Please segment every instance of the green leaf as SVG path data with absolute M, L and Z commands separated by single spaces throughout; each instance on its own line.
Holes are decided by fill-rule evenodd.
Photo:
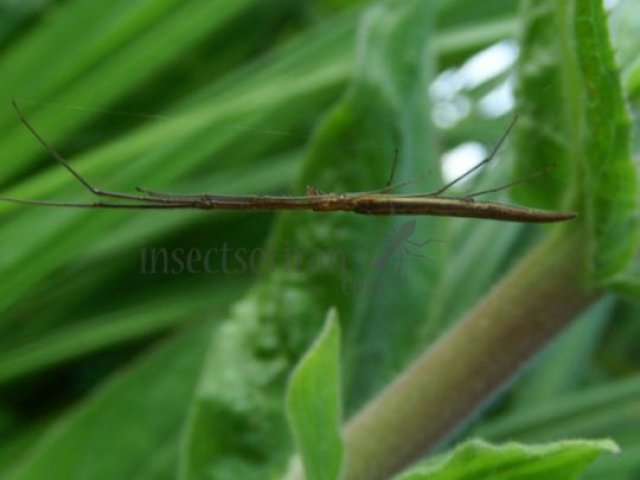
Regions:
M 640 55 L 633 64 L 629 67 L 626 78 L 626 87 L 630 94 L 636 97 L 640 96 Z
M 583 79 L 584 94 L 582 98 L 586 122 L 582 126 L 581 133 L 585 141 L 583 150 L 587 172 L 584 190 L 587 194 L 587 222 L 594 241 L 593 275 L 602 282 L 607 281 L 628 265 L 639 245 L 638 204 L 638 185 L 636 169 L 631 155 L 630 142 L 630 122 L 618 69 L 610 42 L 606 13 L 601 1 L 589 0 L 576 2 L 575 18 L 573 26 L 578 44 L 578 63 Z
M 167 66 L 208 35 L 220 30 L 254 1 L 250 0 L 224 0 L 214 3 L 201 0 L 192 0 L 186 3 L 173 0 L 118 2 L 102 0 L 89 3 L 76 0 L 57 10 L 48 23 L 44 22 L 0 58 L 0 70 L 7 73 L 6 81 L 0 87 L 0 99 L 3 104 L 11 98 L 51 102 L 76 111 L 74 115 L 60 115 L 57 110 L 38 105 L 37 112 L 31 112 L 36 124 L 44 128 L 50 141 L 57 142 L 95 114 L 97 109 L 103 108 L 139 87 L 151 76 Z M 39 147 L 15 132 L 23 129 L 14 121 L 12 127 L 0 133 L 0 140 L 8 156 L 22 161 L 1 164 L 0 171 L 3 180 L 17 171 L 23 171 L 39 151 Z M 49 54 L 53 51 L 64 51 L 68 53 L 61 59 Z M 0 127 L 7 127 L 9 117 L 0 118 Z
M 186 323 L 204 311 L 212 312 L 215 304 L 222 301 L 225 306 L 232 300 L 227 296 L 229 287 L 238 287 L 235 283 L 229 282 L 224 286 L 217 286 L 218 295 L 212 300 L 210 293 L 210 287 L 199 291 L 197 287 L 188 289 L 188 294 L 179 295 L 175 289 L 168 302 L 166 295 L 148 300 L 128 309 L 118 309 L 106 315 L 95 318 L 85 317 L 80 321 L 40 333 L 36 338 L 5 350 L 0 350 L 0 386 L 16 378 L 28 375 L 43 369 L 50 369 L 64 362 L 98 351 L 137 339 L 156 335 L 182 323 Z
M 177 440 L 196 380 L 199 366 L 206 347 L 211 324 L 207 323 L 188 330 L 177 338 L 157 349 L 130 369 L 121 372 L 53 425 L 30 452 L 6 478 L 10 480 L 67 480 L 73 478 L 89 478 L 97 480 L 120 478 L 143 478 L 148 470 L 154 470 L 157 462 L 164 458 L 173 458 L 168 467 L 168 473 L 175 469 L 178 447 Z
M 343 444 L 340 433 L 341 415 L 340 366 L 339 354 L 340 346 L 340 331 L 337 312 L 333 309 L 328 313 L 324 329 L 292 373 L 287 393 L 287 410 L 290 426 L 303 461 L 307 480 L 338 480 L 343 457 Z
M 480 440 L 473 440 L 458 447 L 448 455 L 431 460 L 407 473 L 397 476 L 395 480 L 493 480 L 498 478 L 502 480 L 528 480 L 533 479 L 556 480 L 575 480 L 597 457 L 606 452 L 617 453 L 619 448 L 611 440 L 582 440 L 566 441 L 543 445 L 526 445 L 511 443 L 495 446 Z
M 523 15 L 522 52 L 519 63 L 518 103 L 521 116 L 516 135 L 519 156 L 518 175 L 522 176 L 555 165 L 554 171 L 545 176 L 545 189 L 538 188 L 539 181 L 517 187 L 517 194 L 521 200 L 553 208 L 569 206 L 578 210 L 580 218 L 577 224 L 584 227 L 591 251 L 591 276 L 601 284 L 605 284 L 626 268 L 639 244 L 637 179 L 630 148 L 630 123 L 619 73 L 610 42 L 606 13 L 600 0 L 524 1 Z

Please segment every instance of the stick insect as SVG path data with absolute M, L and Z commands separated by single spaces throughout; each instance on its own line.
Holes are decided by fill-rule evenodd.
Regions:
M 247 195 L 224 195 L 208 194 L 182 195 L 158 192 L 137 186 L 137 194 L 121 193 L 97 188 L 84 177 L 51 146 L 43 138 L 22 112 L 14 100 L 13 106 L 23 124 L 51 156 L 74 177 L 90 194 L 107 200 L 87 202 L 28 200 L 0 197 L 0 201 L 39 206 L 107 209 L 152 209 L 156 210 L 181 209 L 261 211 L 300 210 L 311 210 L 317 212 L 344 211 L 373 215 L 425 215 L 459 217 L 535 223 L 554 222 L 569 220 L 576 217 L 576 213 L 551 211 L 510 205 L 496 202 L 474 200 L 476 196 L 510 187 L 527 179 L 496 188 L 479 192 L 463 197 L 449 197 L 442 195 L 449 189 L 475 171 L 492 160 L 510 133 L 515 123 L 515 118 L 488 156 L 474 167 L 437 190 L 429 193 L 395 194 L 387 193 L 395 185 L 390 185 L 380 190 L 350 193 L 320 193 L 311 187 L 307 188 L 307 194 L 303 196 Z

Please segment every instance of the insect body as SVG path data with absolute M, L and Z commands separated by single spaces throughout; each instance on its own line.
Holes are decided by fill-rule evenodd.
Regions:
M 318 212 L 343 211 L 372 215 L 423 215 L 477 218 L 535 223 L 564 221 L 575 217 L 576 213 L 550 211 L 509 205 L 501 203 L 475 200 L 471 197 L 484 192 L 462 198 L 441 196 L 446 190 L 478 168 L 491 160 L 513 126 L 515 119 L 492 152 L 485 160 L 437 191 L 431 193 L 397 194 L 374 192 L 363 192 L 336 194 L 320 193 L 311 187 L 307 188 L 307 196 L 293 196 L 218 195 L 214 194 L 180 195 L 152 191 L 139 187 L 137 195 L 103 190 L 94 186 L 78 172 L 55 150 L 41 136 L 25 117 L 15 102 L 12 103 L 23 123 L 43 147 L 93 195 L 106 199 L 92 202 L 64 202 L 40 200 L 25 200 L 0 197 L 1 201 L 32 205 L 60 207 L 115 209 L 183 209 L 269 211 L 290 210 L 312 210 Z

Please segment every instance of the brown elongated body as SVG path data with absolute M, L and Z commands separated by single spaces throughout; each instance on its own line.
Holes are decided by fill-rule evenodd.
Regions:
M 389 199 L 362 197 L 359 201 L 360 206 L 353 210 L 359 213 L 365 213 L 382 215 L 387 214 L 403 214 L 443 216 L 488 219 L 535 223 L 564 221 L 577 217 L 575 212 L 560 212 L 514 206 L 496 202 L 478 201 L 472 198 L 430 197 L 408 197 Z
M 361 214 L 378 215 L 424 215 L 488 219 L 532 223 L 559 222 L 575 218 L 576 214 L 572 212 L 560 212 L 514 206 L 496 202 L 479 201 L 469 198 L 382 195 L 334 194 L 304 197 L 262 196 L 224 196 L 214 195 L 182 196 L 126 196 L 131 200 L 136 200 L 141 203 L 89 202 L 55 202 L 20 200 L 0 197 L 0 200 L 24 204 L 90 208 L 135 209 L 186 209 L 264 211 L 299 210 L 310 210 L 318 212 L 348 211 Z
M 334 194 L 297 197 L 263 196 L 216 196 L 202 195 L 198 197 L 171 197 L 187 202 L 192 201 L 188 208 L 235 210 L 258 210 L 262 211 L 285 210 L 311 210 L 320 212 L 343 211 L 374 215 L 424 215 L 475 218 L 534 223 L 553 222 L 568 220 L 577 217 L 574 212 L 560 212 L 514 206 L 496 202 L 478 201 L 472 198 L 441 197 L 416 195 L 407 197 L 406 195 L 362 194 Z
M 534 223 L 553 222 L 568 220 L 576 217 L 576 213 L 549 211 L 509 205 L 495 202 L 478 201 L 470 196 L 458 198 L 441 196 L 444 191 L 490 160 L 505 139 L 515 122 L 513 121 L 489 157 L 439 190 L 430 194 L 392 194 L 376 192 L 368 192 L 339 194 L 320 194 L 310 186 L 305 196 L 215 195 L 211 194 L 189 195 L 178 195 L 155 192 L 138 187 L 138 194 L 129 194 L 102 190 L 95 187 L 75 170 L 68 162 L 43 139 L 22 113 L 15 102 L 12 103 L 21 121 L 50 154 L 57 161 L 73 175 L 91 194 L 108 199 L 108 201 L 76 202 L 38 200 L 28 200 L 0 197 L 0 201 L 41 206 L 114 209 L 159 209 L 241 210 L 249 211 L 310 210 L 320 212 L 343 211 L 373 215 L 424 215 L 475 218 Z M 479 193 L 489 193 L 497 188 Z

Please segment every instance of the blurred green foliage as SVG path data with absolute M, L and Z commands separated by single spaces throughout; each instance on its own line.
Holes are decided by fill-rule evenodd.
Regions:
M 429 258 L 394 257 L 387 271 L 370 266 L 407 219 L 366 218 L 349 215 L 183 212 L 90 211 L 29 208 L 1 203 L 0 208 L 0 479 L 137 478 L 274 478 L 282 474 L 293 448 L 283 419 L 286 376 L 320 328 L 328 306 L 338 306 L 343 327 L 344 385 L 347 415 L 360 406 L 481 297 L 545 232 L 546 227 L 450 219 L 419 219 L 414 240 L 439 239 L 418 252 Z M 19 122 L 9 103 L 14 98 L 45 138 L 95 184 L 107 189 L 131 191 L 137 186 L 183 193 L 303 193 L 307 183 L 327 192 L 382 188 L 389 177 L 395 147 L 400 149 L 397 181 L 431 173 L 407 188 L 429 192 L 442 183 L 440 154 L 466 141 L 492 147 L 512 113 L 487 114 L 486 97 L 514 74 L 514 66 L 470 84 L 457 85 L 448 98 L 430 94 L 430 86 L 458 74 L 472 56 L 497 42 L 523 41 L 527 21 L 552 19 L 558 11 L 527 11 L 535 2 L 448 0 L 429 1 L 426 16 L 413 18 L 410 38 L 390 35 L 395 18 L 388 19 L 389 31 L 374 32 L 366 43 L 360 35 L 377 2 L 349 0 L 69 0 L 26 2 L 0 2 L 0 179 L 3 197 L 83 200 L 89 195 L 50 159 Z M 597 172 L 605 142 L 615 154 L 617 173 L 633 178 L 624 139 L 598 139 L 606 112 L 571 99 L 570 108 L 592 108 L 586 113 L 561 109 L 566 70 L 554 71 L 558 76 L 524 85 L 527 117 L 516 135 L 518 177 L 536 170 L 540 160 L 559 163 L 556 170 L 529 185 L 516 197 L 525 204 L 569 205 L 577 190 L 600 193 L 588 216 L 599 247 L 595 274 L 617 288 L 589 311 L 535 362 L 498 402 L 468 429 L 491 440 L 551 441 L 568 437 L 611 437 L 621 445 L 622 455 L 599 461 L 590 478 L 634 479 L 640 474 L 638 356 L 640 288 L 633 187 L 571 170 L 557 134 L 555 116 L 575 118 L 571 135 L 589 134 L 595 141 L 582 168 Z M 141 273 L 143 249 L 210 249 L 227 245 L 234 249 L 315 252 L 331 249 L 346 254 L 345 270 L 301 272 L 279 266 L 259 271 L 208 272 Z M 637 114 L 640 64 L 634 26 L 640 19 L 636 0 L 619 0 L 609 18 L 631 115 Z M 492 165 L 453 194 L 489 188 L 511 180 L 512 152 L 508 145 Z M 543 67 L 593 71 L 587 56 L 567 52 L 571 41 L 565 37 Z M 518 78 L 535 58 L 522 47 Z M 604 105 L 626 122 L 615 100 Z M 582 7 L 598 8 L 599 1 L 575 0 Z M 522 135 L 533 125 L 543 139 Z M 534 142 L 527 158 L 520 156 L 526 141 Z M 445 123 L 437 112 L 453 112 Z M 636 138 L 631 156 L 640 151 Z

